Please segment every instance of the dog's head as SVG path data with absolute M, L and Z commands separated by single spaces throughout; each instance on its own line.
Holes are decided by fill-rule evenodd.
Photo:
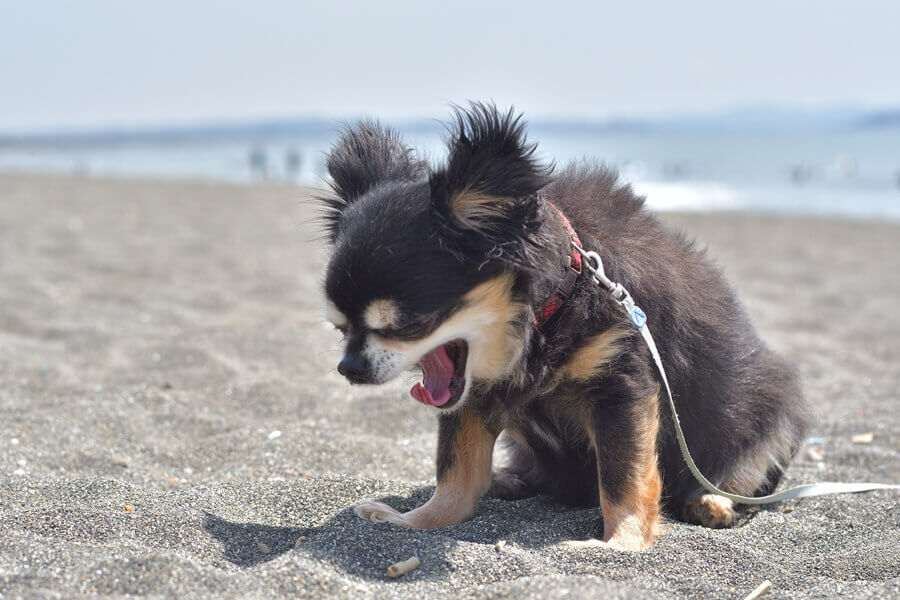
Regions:
M 534 266 L 543 207 L 537 193 L 549 180 L 549 172 L 534 160 L 534 146 L 526 142 L 523 123 L 512 112 L 500 113 L 493 106 L 473 105 L 469 111 L 458 110 L 448 141 L 449 155 L 445 165 L 432 169 L 416 158 L 395 133 L 372 123 L 361 123 L 345 131 L 327 158 L 334 196 L 325 199 L 327 229 L 333 248 L 325 283 L 327 318 L 345 334 L 345 354 L 337 369 L 353 383 L 385 383 L 418 364 L 424 373 L 424 382 L 414 385 L 411 394 L 424 403 L 446 410 L 462 405 L 474 382 L 495 382 L 508 376 L 521 354 L 530 311 L 518 292 L 522 274 Z

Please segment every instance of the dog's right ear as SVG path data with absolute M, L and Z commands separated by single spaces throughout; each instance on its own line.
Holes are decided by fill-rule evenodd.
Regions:
M 538 195 L 539 190 L 550 182 L 552 167 L 544 166 L 536 157 L 536 145 L 527 141 L 524 120 L 512 109 L 503 112 L 493 104 L 474 103 L 467 109 L 455 108 L 455 123 L 451 124 L 448 142 L 449 157 L 445 166 L 435 169 L 429 179 L 435 216 L 440 226 L 444 246 L 460 256 L 465 256 L 479 263 L 494 260 L 522 266 L 528 263 L 528 255 L 543 242 L 535 238 L 542 221 L 543 204 Z
M 392 181 L 409 181 L 424 180 L 428 170 L 425 162 L 417 159 L 412 150 L 404 145 L 398 133 L 373 121 L 362 121 L 352 126 L 345 128 L 327 156 L 326 166 L 331 179 L 330 185 L 334 193 L 332 197 L 320 198 L 327 208 L 324 217 L 327 230 L 333 242 L 336 236 L 338 224 L 344 210 L 373 187 L 381 183 Z

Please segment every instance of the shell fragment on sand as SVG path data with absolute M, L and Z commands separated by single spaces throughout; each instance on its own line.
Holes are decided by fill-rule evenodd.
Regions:
M 390 566 L 387 571 L 388 578 L 397 578 L 419 567 L 420 565 L 420 561 L 418 557 L 415 556 Z
M 755 600 L 759 598 L 771 589 L 772 585 L 769 580 L 764 580 L 762 583 L 745 597 L 744 600 Z

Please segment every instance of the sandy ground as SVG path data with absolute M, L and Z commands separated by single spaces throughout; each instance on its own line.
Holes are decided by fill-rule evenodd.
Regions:
M 517 502 L 483 500 L 473 521 L 424 533 L 362 522 L 347 508 L 362 498 L 376 498 L 407 510 L 428 498 L 433 482 L 435 415 L 406 395 L 407 381 L 379 388 L 351 388 L 335 373 L 339 336 L 321 321 L 319 281 L 325 253 L 318 243 L 305 194 L 298 189 L 2 175 L 0 187 L 0 598 L 101 596 L 290 598 L 329 597 L 741 598 L 765 578 L 774 583 L 768 598 L 900 598 L 900 494 L 889 492 L 802 500 L 744 512 L 735 530 L 715 531 L 678 523 L 650 550 L 640 553 L 566 549 L 557 542 L 598 532 L 599 510 L 572 510 L 541 497 Z M 788 473 L 787 484 L 825 480 L 900 482 L 900 315 L 900 225 L 720 214 L 666 216 L 707 245 L 735 283 L 763 336 L 800 365 L 817 418 L 810 442 Z M 386 579 L 387 566 L 416 554 L 423 566 L 398 580 Z M 874 433 L 870 444 L 853 444 L 853 434 Z

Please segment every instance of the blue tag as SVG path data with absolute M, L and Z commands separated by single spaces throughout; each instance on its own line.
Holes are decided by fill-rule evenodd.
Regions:
M 637 306 L 633 306 L 629 311 L 629 315 L 632 321 L 637 328 L 642 328 L 646 323 L 647 318 L 644 312 Z

